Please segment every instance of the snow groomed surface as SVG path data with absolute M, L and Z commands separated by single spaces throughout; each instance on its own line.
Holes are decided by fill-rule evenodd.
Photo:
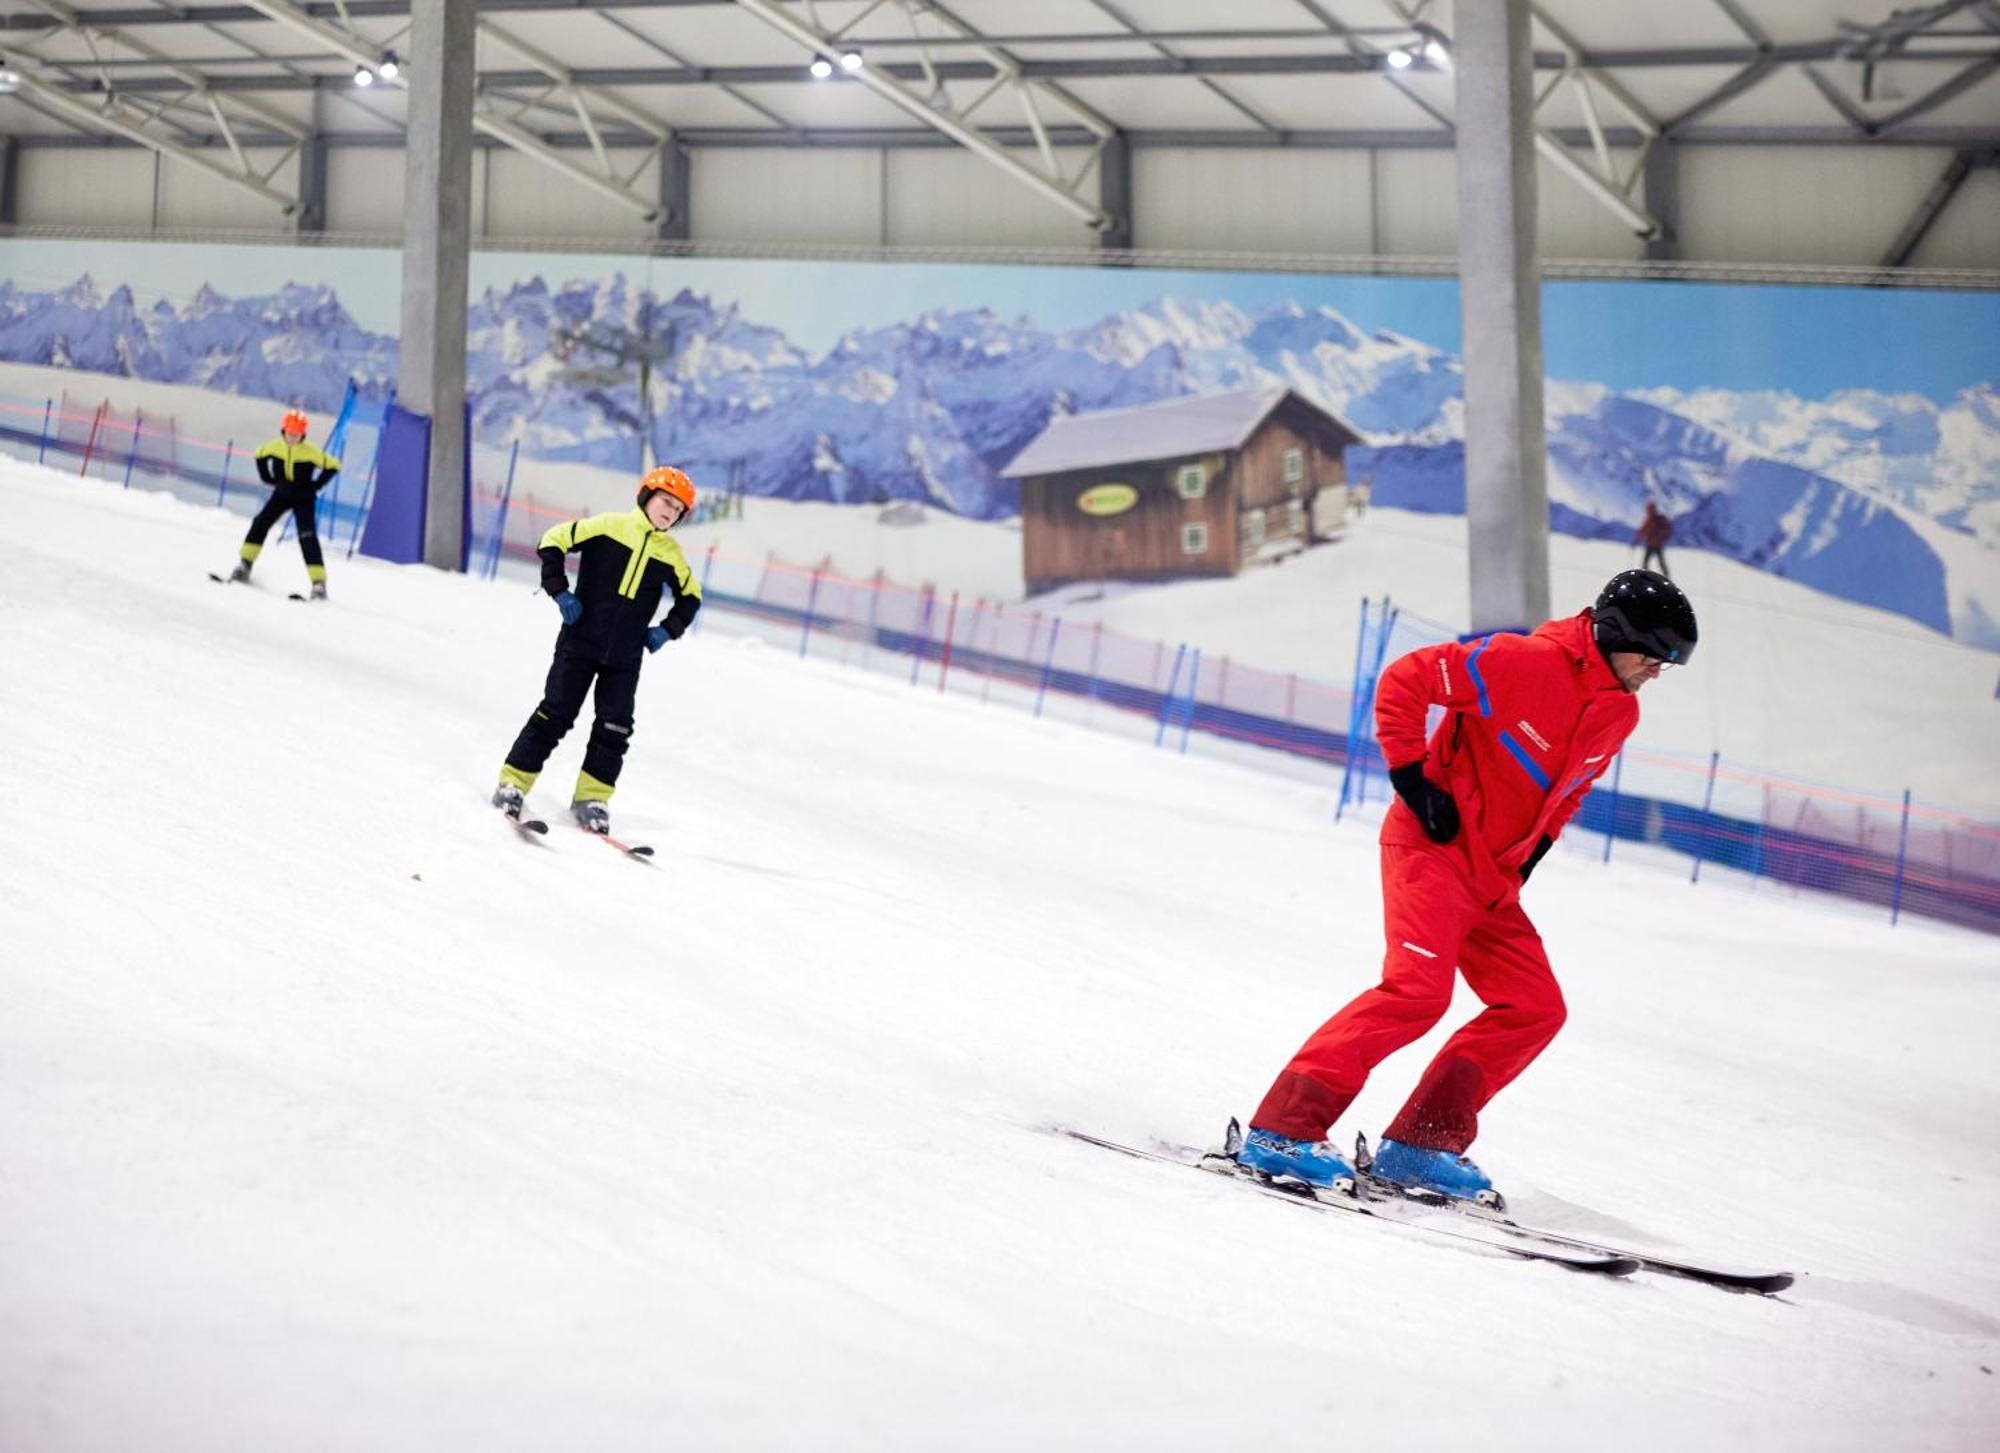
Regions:
M 1379 926 L 1372 828 L 1331 823 L 1328 791 L 922 690 L 705 630 L 649 661 L 615 829 L 660 851 L 643 869 L 565 832 L 527 844 L 483 806 L 500 754 L 538 691 L 555 615 L 522 586 L 336 561 L 326 609 L 285 602 L 302 570 L 272 550 L 262 591 L 218 590 L 203 577 L 230 558 L 240 522 L 165 499 L 12 466 L 0 484 L 0 646 L 7 710 L 0 824 L 0 1448 L 144 1449 L 1312 1447 L 1377 1435 L 1417 1448 L 1972 1448 L 2000 1431 L 2000 1258 L 1989 1232 L 2000 1184 L 1991 1029 L 2000 1000 L 1991 938 L 1768 899 L 1569 849 L 1544 864 L 1529 895 L 1571 1005 L 1565 1034 L 1489 1113 L 1478 1153 L 1523 1220 L 1576 1235 L 1804 1272 L 1782 1298 L 1735 1297 L 1642 1273 L 1623 1282 L 1410 1243 L 1056 1140 L 1038 1126 L 1086 1123 L 1109 1138 L 1197 1140 L 1249 1105 L 1306 1031 L 1374 974 Z M 1430 1047 L 1385 1065 L 1350 1127 L 1378 1131 Z M 559 811 L 581 742 L 569 743 L 530 808 Z

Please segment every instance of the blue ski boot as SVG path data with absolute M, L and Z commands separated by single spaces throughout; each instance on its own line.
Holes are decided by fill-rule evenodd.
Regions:
M 1449 1198 L 1492 1204 L 1499 1202 L 1490 1179 L 1470 1158 L 1447 1151 L 1411 1146 L 1386 1138 L 1377 1143 L 1369 1168 L 1370 1175 L 1408 1189 L 1426 1190 Z
M 1318 1188 L 1332 1188 L 1338 1180 L 1353 1181 L 1353 1166 L 1326 1141 L 1296 1140 L 1252 1126 L 1234 1157 L 1239 1165 L 1275 1178 L 1290 1178 Z

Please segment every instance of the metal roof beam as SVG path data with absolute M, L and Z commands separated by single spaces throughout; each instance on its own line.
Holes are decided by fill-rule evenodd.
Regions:
M 1882 266 L 1892 268 L 1904 267 L 1934 223 L 1960 189 L 1978 160 L 1978 154 L 1968 150 L 1959 150 L 1903 227 L 1882 258 Z
M 28 67 L 45 63 L 26 52 L 0 46 L 0 60 L 17 73 L 17 94 L 32 100 L 36 107 L 71 123 L 99 130 L 202 172 L 273 205 L 286 217 L 298 211 L 299 200 L 268 185 L 268 178 L 277 167 L 261 176 L 246 165 L 241 171 L 231 169 L 192 147 L 147 129 L 154 117 L 126 115 L 123 101 L 116 93 L 105 95 L 101 108 L 86 104 L 40 78 Z M 225 146 L 240 158 L 241 142 L 232 136 L 214 138 L 215 144 Z M 296 139 L 281 135 L 280 146 L 289 141 L 296 148 Z
M 1291 130 L 1273 134 L 1243 129 L 1159 129 L 1121 133 L 1135 149 L 1308 150 L 1443 150 L 1454 146 L 1453 134 L 1444 130 Z M 953 138 L 925 128 L 812 128 L 710 127 L 678 129 L 675 140 L 690 148 L 757 148 L 940 149 L 960 145 Z M 1675 145 L 1688 148 L 1755 147 L 1854 148 L 1858 138 L 1845 128 L 1767 127 L 1703 127 L 1674 137 Z M 1989 150 L 2000 146 L 2000 127 L 1914 127 L 1858 144 L 1872 147 Z M 73 135 L 15 134 L 23 148 L 91 148 L 129 144 L 117 138 L 93 133 Z M 323 132 L 324 143 L 335 149 L 399 148 L 405 143 L 399 132 Z M 532 132 L 538 141 L 555 151 L 590 149 L 590 138 L 579 130 Z M 1024 127 L 989 128 L 983 133 L 1002 146 L 1025 149 L 1035 144 L 1033 132 Z M 641 132 L 604 132 L 600 135 L 607 148 L 649 149 L 652 139 Z M 1080 127 L 1049 127 L 1048 136 L 1058 147 L 1085 146 L 1094 136 Z M 238 134 L 241 145 L 254 148 L 285 145 L 287 138 L 278 134 Z M 1636 147 L 1642 139 L 1636 131 L 1613 127 L 1604 133 L 1613 147 Z M 1552 133 L 1567 146 L 1591 145 L 1587 130 L 1560 127 Z M 201 136 L 184 143 L 195 150 L 226 146 L 220 136 Z M 479 145 L 502 145 L 491 137 Z
M 2000 70 L 2000 55 L 1995 55 L 1965 68 L 1956 75 L 1928 93 L 1895 112 L 1873 123 L 1869 134 L 1876 136 L 1885 135 L 1954 98 L 1965 91 L 1980 84 Z
M 542 139 L 510 119 L 487 112 L 475 112 L 473 128 L 536 160 L 546 167 L 640 214 L 649 221 L 658 219 L 659 203 L 632 190 L 627 183 L 611 175 L 602 175 L 559 154 Z M 387 53 L 367 39 L 319 20 L 286 0 L 247 0 L 260 14 L 287 26 L 359 66 L 378 70 Z M 496 34 L 493 38 L 540 65 L 554 63 L 511 37 Z M 648 138 L 656 145 L 662 138 L 658 122 L 646 117 Z M 645 114 L 635 110 L 625 118 L 630 125 Z
M 1074 178 L 1064 178 L 1054 166 L 1046 173 L 1026 164 L 968 121 L 969 112 L 958 110 L 939 86 L 928 98 L 877 66 L 864 65 L 850 77 L 908 115 L 948 137 L 1048 201 L 1096 230 L 1111 222 L 1100 206 L 1079 190 L 1096 152 Z M 733 0 L 741 9 L 816 55 L 831 57 L 843 49 L 840 37 L 780 7 L 774 0 Z M 1095 137 L 1094 146 L 1101 149 L 1112 133 L 1108 127 L 1100 135 L 1087 116 L 1078 116 Z M 1047 129 L 1030 110 L 1038 141 L 1047 147 Z M 1013 76 L 1004 80 L 1027 95 L 1027 85 Z M 908 10 L 914 27 L 917 9 Z

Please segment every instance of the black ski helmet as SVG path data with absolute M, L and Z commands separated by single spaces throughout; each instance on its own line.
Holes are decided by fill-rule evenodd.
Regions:
M 1675 665 L 1687 663 L 1699 638 L 1695 614 L 1684 593 L 1668 577 L 1649 570 L 1635 569 L 1619 573 L 1608 582 L 1592 606 L 1593 635 L 1600 652 L 1633 651 Z

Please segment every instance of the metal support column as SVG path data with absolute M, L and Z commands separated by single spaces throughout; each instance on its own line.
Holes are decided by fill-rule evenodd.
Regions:
M 687 148 L 676 138 L 662 143 L 659 155 L 659 191 L 662 213 L 657 225 L 657 235 L 661 240 L 684 241 L 691 239 L 690 212 L 690 157 Z
M 1648 260 L 1676 260 L 1680 255 L 1678 232 L 1680 213 L 1678 202 L 1679 164 L 1678 148 L 1665 137 L 1656 138 L 1646 155 L 1642 181 L 1646 210 L 1662 225 L 1659 233 L 1645 240 L 1644 257 Z
M 406 407 L 430 417 L 431 429 L 424 559 L 433 566 L 456 571 L 464 566 L 464 486 L 467 464 L 465 360 L 467 327 L 476 0 L 432 0 L 413 9 L 407 75 L 406 190 L 398 399 Z
M 1097 240 L 1099 248 L 1110 250 L 1130 250 L 1134 245 L 1134 233 L 1131 140 L 1125 132 L 1117 132 L 1105 142 L 1099 161 L 1100 207 L 1110 221 L 1098 231 Z
M 1548 520 L 1535 172 L 1533 69 L 1528 0 L 1491 0 L 1459 8 L 1456 53 L 1458 195 L 1471 631 L 1531 627 L 1547 617 L 1549 608 Z

